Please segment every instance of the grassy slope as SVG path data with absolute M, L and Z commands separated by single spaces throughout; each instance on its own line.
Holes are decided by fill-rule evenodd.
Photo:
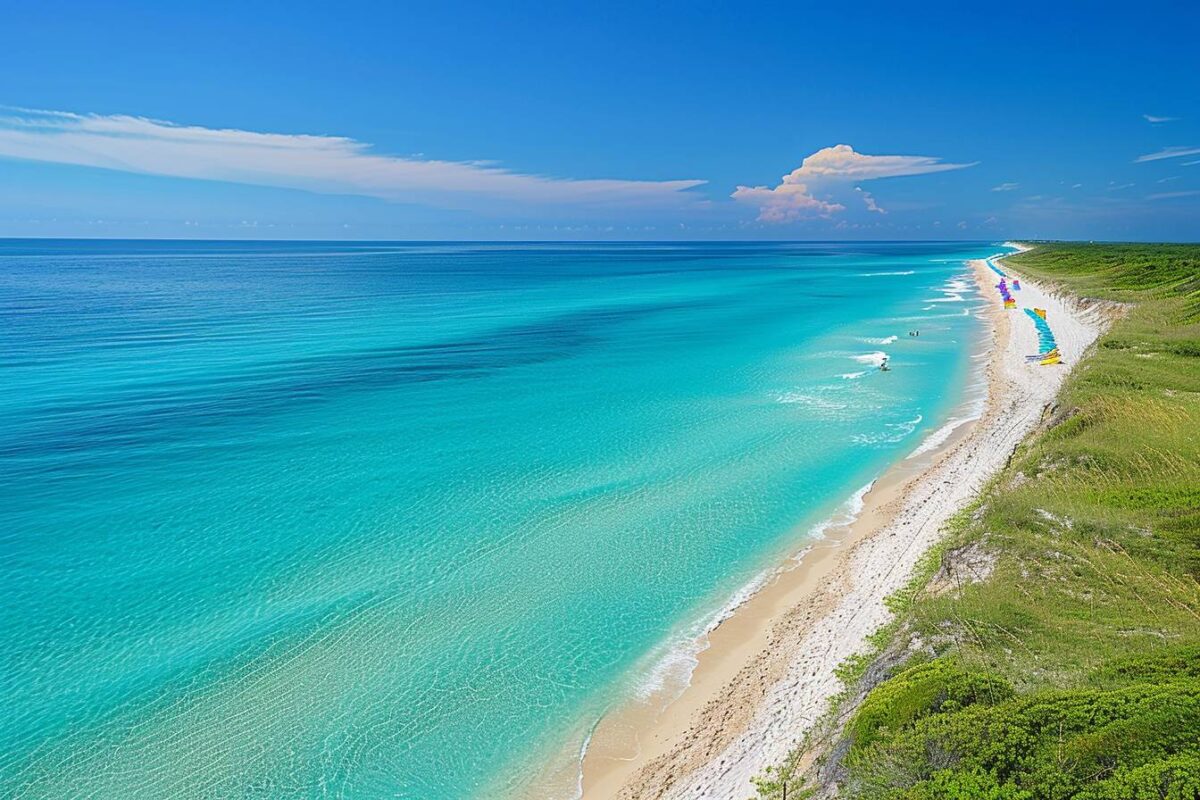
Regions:
M 995 569 L 985 581 L 920 592 L 891 630 L 890 651 L 912 652 L 866 697 L 845 728 L 850 747 L 842 762 L 841 796 L 903 798 L 1200 798 L 1200 246 L 1046 244 L 1011 260 L 1016 269 L 1083 295 L 1135 303 L 1068 380 L 1050 424 L 1024 444 L 969 520 L 952 534 L 945 553 L 986 551 L 995 555 Z

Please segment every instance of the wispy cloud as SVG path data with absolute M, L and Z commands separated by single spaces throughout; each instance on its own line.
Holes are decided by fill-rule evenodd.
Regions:
M 1002 192 L 1015 190 L 1021 186 L 1017 183 L 1011 182 L 1006 182 L 991 188 L 991 191 L 996 192 Z
M 145 174 L 299 189 L 322 193 L 364 195 L 388 200 L 460 207 L 482 199 L 539 205 L 566 204 L 591 206 L 624 204 L 681 205 L 694 197 L 684 191 L 705 183 L 700 180 L 656 181 L 558 178 L 517 172 L 481 161 L 449 161 L 378 154 L 367 144 L 346 137 L 271 133 L 181 125 L 137 116 L 84 114 L 0 108 L 0 157 L 78 165 Z
M 1173 121 L 1177 121 L 1178 118 L 1166 116 L 1156 116 L 1147 114 L 1143 114 L 1144 119 L 1151 124 L 1159 124 Z
M 1134 160 L 1134 163 L 1139 163 L 1200 154 L 1200 147 L 1188 146 L 1173 146 L 1164 148 L 1157 152 L 1140 156 Z
M 1200 196 L 1200 190 L 1186 190 L 1182 191 L 1169 192 L 1152 194 L 1147 196 L 1147 200 L 1161 200 L 1188 197 Z
M 873 195 L 860 187 L 856 187 L 856 191 L 860 193 L 866 207 L 869 212 L 875 212 L 884 215 L 888 212 L 878 205 Z
M 841 144 L 819 150 L 803 160 L 801 166 L 781 178 L 781 183 L 774 187 L 760 186 L 754 187 L 738 186 L 731 196 L 735 200 L 759 206 L 759 221 L 772 222 L 786 222 L 810 216 L 828 216 L 845 210 L 845 206 L 830 199 L 819 199 L 814 193 L 867 180 L 917 175 L 959 169 L 974 165 L 947 163 L 938 158 L 923 156 L 876 156 L 857 153 L 850 145 Z M 870 211 L 881 211 L 869 194 L 864 192 L 864 201 Z

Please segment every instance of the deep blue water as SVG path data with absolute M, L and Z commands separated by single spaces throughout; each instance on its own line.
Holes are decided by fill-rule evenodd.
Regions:
M 0 241 L 0 709 L 0 796 L 470 798 L 581 734 L 604 707 L 633 689 L 657 657 L 707 618 L 768 563 L 800 544 L 801 533 L 941 425 L 963 395 L 972 343 L 980 333 L 963 261 L 998 251 L 986 244 L 374 244 Z M 886 352 L 892 371 L 874 368 Z

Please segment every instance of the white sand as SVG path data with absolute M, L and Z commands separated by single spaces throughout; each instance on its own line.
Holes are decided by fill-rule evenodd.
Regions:
M 1000 279 L 980 261 L 971 263 L 990 307 L 996 349 L 989 370 L 989 401 L 984 417 L 920 476 L 905 486 L 890 520 L 845 551 L 832 602 L 816 604 L 805 612 L 805 625 L 772 637 L 771 653 L 760 653 L 759 660 L 786 658 L 782 669 L 755 668 L 754 658 L 737 674 L 741 686 L 728 689 L 723 699 L 753 704 L 734 713 L 718 707 L 720 699 L 709 704 L 662 754 L 636 772 L 617 794 L 622 798 L 742 800 L 753 794 L 751 778 L 785 759 L 842 688 L 834 669 L 850 656 L 865 649 L 867 636 L 891 619 L 883 599 L 906 584 L 919 558 L 935 543 L 945 522 L 972 500 L 984 483 L 1003 467 L 1020 441 L 1038 425 L 1068 372 L 1107 324 L 1105 315 L 1070 298 L 1054 295 L 1022 277 L 1017 309 L 1003 311 L 995 285 Z M 1035 328 L 1024 307 L 1044 308 L 1066 364 L 1059 366 L 1027 365 L 1024 356 L 1038 352 Z M 748 691 L 745 682 L 762 675 L 762 683 Z M 721 719 L 738 728 L 722 727 Z

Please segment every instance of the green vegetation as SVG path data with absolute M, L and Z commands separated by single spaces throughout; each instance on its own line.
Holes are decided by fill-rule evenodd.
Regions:
M 988 579 L 950 589 L 930 582 L 889 628 L 891 652 L 907 653 L 866 696 L 845 726 L 835 758 L 842 797 L 908 800 L 943 798 L 1047 799 L 1200 798 L 1200 246 L 1045 244 L 1009 261 L 1015 269 L 1085 296 L 1133 303 L 1070 378 L 1046 427 L 1024 444 L 967 522 L 952 532 L 942 552 L 950 555 L 967 546 L 990 553 L 996 563 Z
M 1185 322 L 1195 322 L 1200 315 L 1200 246 L 1192 244 L 1110 244 L 1040 243 L 1034 250 L 1006 259 L 1019 270 L 1066 286 L 1079 296 L 1137 302 L 1158 299 L 1181 299 Z

